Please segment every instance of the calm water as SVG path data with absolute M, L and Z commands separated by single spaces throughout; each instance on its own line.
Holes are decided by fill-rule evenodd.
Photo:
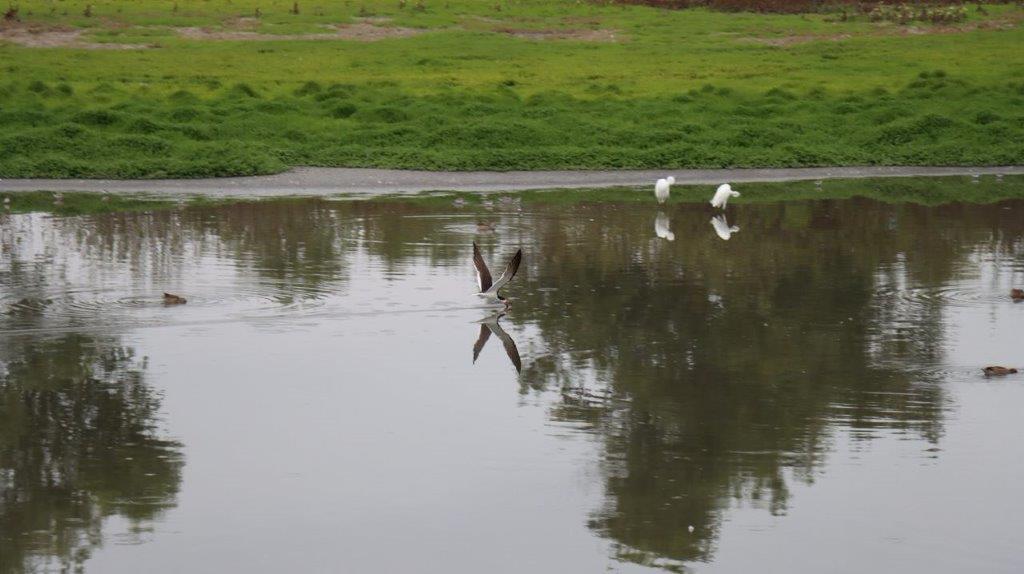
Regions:
M 1024 304 L 1012 304 L 1008 291 L 1024 284 L 1024 202 L 929 207 L 848 200 L 734 206 L 717 225 L 704 206 L 535 206 L 496 202 L 492 209 L 301 201 L 66 218 L 37 214 L 0 216 L 0 572 L 83 570 L 89 572 L 648 572 L 1021 572 L 1024 568 L 1024 377 L 984 380 L 979 369 L 988 364 L 1024 365 Z M 519 245 L 525 264 L 507 293 L 515 302 L 500 324 L 522 359 L 519 374 L 497 330 L 472 362 L 485 311 L 474 307 L 471 241 L 476 239 L 496 273 Z M 163 290 L 187 296 L 187 306 L 163 306 Z

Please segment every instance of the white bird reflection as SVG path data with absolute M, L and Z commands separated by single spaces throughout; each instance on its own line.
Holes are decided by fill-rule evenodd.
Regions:
M 729 226 L 728 222 L 724 214 L 712 218 L 710 222 L 718 236 L 724 240 L 729 240 L 732 234 L 737 232 L 741 229 L 737 226 Z
M 670 221 L 667 215 L 663 212 L 659 212 L 656 217 L 654 226 L 657 237 L 670 241 L 674 241 L 675 237 L 674 233 L 670 229 Z
M 473 347 L 473 363 L 475 363 L 480 353 L 489 339 L 492 333 L 498 337 L 502 342 L 506 353 L 510 361 L 516 369 L 517 373 L 521 372 L 522 365 L 519 353 L 515 343 L 511 336 L 500 326 L 499 320 L 506 314 L 502 311 L 493 314 L 479 321 L 480 325 L 480 329 L 478 338 Z

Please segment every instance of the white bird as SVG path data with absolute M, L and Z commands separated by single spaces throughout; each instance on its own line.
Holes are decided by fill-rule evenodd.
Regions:
M 659 212 L 656 217 L 654 226 L 657 237 L 670 241 L 674 241 L 675 237 L 673 232 L 670 229 L 670 221 L 664 212 Z
M 732 190 L 730 184 L 722 184 L 717 189 L 711 201 L 710 202 L 712 206 L 716 208 L 725 209 L 727 202 L 730 197 L 736 197 L 740 196 L 740 193 Z
M 475 241 L 473 247 L 473 261 L 476 269 L 479 291 L 476 295 L 485 299 L 487 304 L 503 304 L 506 308 L 510 306 L 509 300 L 499 294 L 499 290 L 507 284 L 516 274 L 522 259 L 522 253 L 521 249 L 511 258 L 504 271 L 497 281 L 492 283 L 491 275 Z
M 724 240 L 729 240 L 732 234 L 737 232 L 741 229 L 737 226 L 730 227 L 724 215 L 720 215 L 712 218 L 710 221 L 717 235 Z
M 655 186 L 655 195 L 659 204 L 662 204 L 666 202 L 670 193 L 670 186 L 675 183 L 675 179 L 672 175 L 668 177 L 657 180 Z

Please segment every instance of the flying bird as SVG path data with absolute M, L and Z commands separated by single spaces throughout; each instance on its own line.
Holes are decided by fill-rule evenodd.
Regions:
M 675 237 L 674 233 L 670 229 L 670 221 L 664 212 L 659 212 L 656 217 L 654 226 L 657 237 L 670 241 L 674 241 Z
M 478 338 L 473 347 L 473 363 L 475 363 L 480 353 L 492 334 L 496 335 L 502 342 L 503 346 L 508 357 L 511 362 L 516 369 L 517 373 L 521 372 L 522 365 L 520 356 L 514 341 L 508 333 L 500 326 L 499 319 L 505 315 L 504 311 L 500 311 L 480 321 L 480 330 Z
M 717 189 L 711 201 L 710 202 L 712 206 L 716 208 L 725 209 L 729 198 L 732 197 L 736 197 L 740 196 L 740 193 L 732 190 L 730 184 L 722 184 Z
M 712 218 L 710 221 L 717 235 L 724 240 L 729 240 L 732 234 L 737 232 L 741 229 L 737 226 L 729 226 L 727 219 L 724 215 L 720 215 Z
M 511 305 L 507 298 L 500 295 L 499 290 L 511 281 L 518 270 L 522 259 L 522 249 L 517 250 L 516 254 L 511 258 L 504 271 L 496 282 L 492 281 L 492 277 L 475 241 L 473 247 L 473 261 L 477 274 L 477 279 L 479 291 L 477 295 L 485 300 L 487 304 L 502 304 L 507 308 Z
M 668 177 L 657 180 L 655 186 L 655 196 L 659 204 L 662 204 L 666 202 L 670 193 L 670 186 L 675 183 L 675 179 L 672 175 Z

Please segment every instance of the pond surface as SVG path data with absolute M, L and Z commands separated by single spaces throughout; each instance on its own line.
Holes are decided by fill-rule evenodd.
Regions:
M 1021 572 L 1024 568 L 1024 375 L 986 380 L 980 370 L 988 364 L 1024 365 L 1024 305 L 1009 301 L 1010 287 L 1024 287 L 1024 201 L 930 207 L 853 199 L 731 205 L 721 221 L 705 205 L 546 205 L 496 201 L 488 208 L 437 203 L 286 201 L 86 216 L 0 215 L 0 572 L 83 570 L 89 572 L 721 572 Z M 523 266 L 505 293 L 515 302 L 493 329 L 474 297 L 473 240 L 497 274 L 518 246 L 524 250 Z M 186 305 L 163 305 L 164 290 L 184 296 Z

